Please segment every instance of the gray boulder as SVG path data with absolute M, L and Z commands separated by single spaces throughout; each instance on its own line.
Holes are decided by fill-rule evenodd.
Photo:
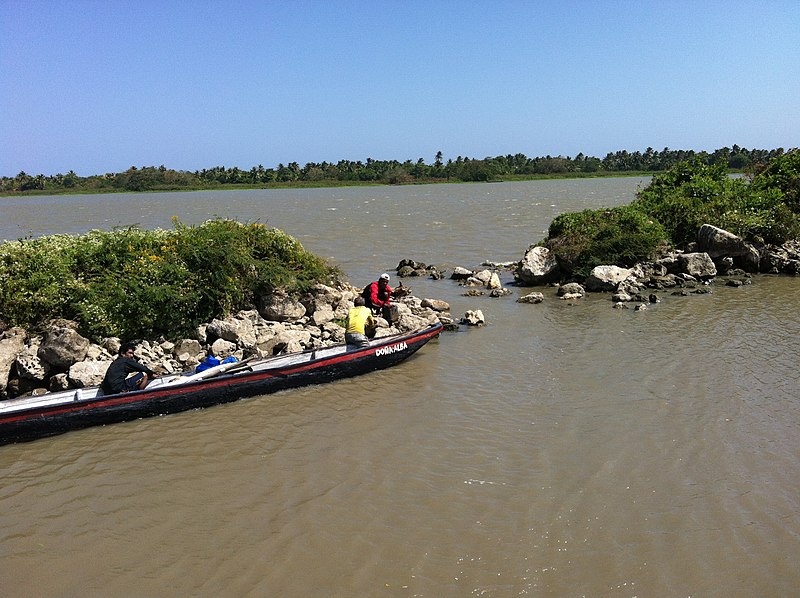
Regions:
M 57 323 L 49 328 L 45 334 L 43 341 L 39 348 L 38 353 L 39 358 L 46 362 L 51 366 L 57 369 L 66 370 L 74 363 L 81 361 L 86 357 L 89 347 L 90 341 L 79 334 L 75 329 L 61 323 Z
M 421 307 L 431 309 L 437 312 L 446 312 L 450 310 L 450 304 L 442 300 L 432 299 L 426 298 L 421 300 Z
M 284 294 L 276 293 L 262 298 L 259 312 L 263 318 L 270 321 L 283 322 L 295 321 L 305 316 L 307 311 L 305 306 L 298 301 Z
M 72 364 L 69 369 L 68 378 L 73 387 L 80 388 L 99 385 L 102 381 L 108 368 L 113 361 L 83 361 Z
M 259 337 L 259 342 L 257 346 L 258 353 L 262 356 L 269 356 L 284 353 L 289 353 L 303 350 L 307 348 L 312 348 L 312 335 L 308 330 L 304 329 L 285 328 L 275 328 L 272 336 L 265 334 Z
M 690 275 L 698 279 L 704 280 L 712 278 L 718 273 L 715 265 L 709 254 L 702 252 L 679 254 L 677 257 L 677 262 L 681 271 Z
M 392 328 L 379 328 L 376 338 L 393 334 L 399 331 L 406 331 L 424 327 L 439 319 L 435 316 L 426 316 L 422 314 L 417 314 L 409 312 L 401 311 L 397 321 L 393 323 Z
M 352 292 L 348 291 L 340 290 L 321 284 L 316 284 L 309 294 L 301 298 L 300 301 L 306 309 L 306 314 L 313 315 L 317 310 L 322 309 L 324 310 L 326 305 L 336 312 L 339 311 L 339 306 L 353 300 L 356 295 L 360 294 L 361 289 L 353 289 Z M 321 313 L 318 317 L 322 317 Z
M 602 265 L 594 267 L 585 282 L 586 291 L 614 291 L 620 283 L 627 279 L 631 274 L 631 270 L 615 266 Z
M 334 322 L 329 322 L 322 325 L 321 330 L 321 338 L 325 341 L 331 343 L 337 343 L 344 342 L 345 329 Z
M 571 282 L 559 286 L 557 293 L 558 296 L 571 295 L 577 295 L 581 296 L 585 295 L 585 291 L 584 287 L 580 284 L 575 282 Z
M 237 317 L 229 317 L 222 320 L 214 319 L 208 326 L 206 330 L 206 334 L 222 339 L 246 348 L 250 348 L 256 346 L 256 336 L 253 324 L 250 319 L 244 319 Z
M 521 303 L 536 304 L 544 302 L 544 297 L 543 293 L 539 292 L 534 292 L 517 299 L 517 303 Z
M 234 354 L 237 348 L 237 344 L 221 338 L 219 338 L 213 342 L 210 350 L 211 354 L 221 360 L 226 358 Z
M 111 356 L 116 356 L 122 344 L 122 340 L 117 337 L 109 337 L 104 340 L 102 346 Z
M 322 284 L 318 284 L 313 287 L 313 294 L 315 298 L 315 301 L 332 305 L 337 305 L 342 300 L 344 295 L 343 291 Z
M 285 346 L 282 352 L 287 353 L 291 353 L 301 351 L 309 347 L 311 340 L 311 335 L 307 330 L 303 329 L 296 330 L 287 330 L 279 335 L 279 343 L 285 345 Z
M 462 323 L 471 326 L 481 326 L 485 325 L 485 319 L 483 314 L 481 310 L 470 310 L 465 313 L 462 319 Z
M 202 347 L 198 341 L 194 339 L 182 339 L 178 341 L 173 349 L 173 353 L 176 357 L 185 355 L 188 356 L 184 360 L 194 357 L 202 352 Z
M 553 280 L 558 276 L 558 265 L 554 254 L 548 249 L 544 247 L 534 245 L 529 247 L 519 264 L 515 273 L 516 278 L 522 285 L 535 285 L 544 284 Z
M 17 356 L 15 365 L 17 373 L 20 378 L 37 382 L 43 382 L 47 377 L 49 373 L 49 366 L 38 357 L 38 345 L 25 346 L 22 353 Z
M 482 285 L 486 285 L 490 280 L 492 276 L 492 270 L 484 269 L 473 274 L 473 277 L 477 279 Z
M 752 248 L 740 237 L 734 234 L 717 227 L 707 224 L 703 224 L 700 228 L 697 235 L 697 247 L 698 251 L 707 253 L 712 259 L 726 256 L 731 257 L 743 256 L 749 254 Z
M 325 303 L 321 304 L 317 302 L 316 310 L 313 313 L 311 319 L 316 326 L 320 326 L 335 319 L 336 315 L 331 305 Z
M 97 361 L 108 361 L 113 360 L 116 355 L 116 353 L 112 355 L 103 346 L 91 343 L 87 350 L 86 360 Z
M 462 267 L 458 266 L 453 269 L 453 271 L 451 274 L 451 279 L 456 280 L 465 280 L 474 275 L 472 271 Z

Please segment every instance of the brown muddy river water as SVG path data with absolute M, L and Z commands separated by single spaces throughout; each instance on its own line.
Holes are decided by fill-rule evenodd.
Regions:
M 454 317 L 481 308 L 488 326 L 444 334 L 398 368 L 349 380 L 246 400 L 209 409 L 85 430 L 30 443 L 0 447 L 0 596 L 324 596 L 328 597 L 695 596 L 797 596 L 800 576 L 800 279 L 758 276 L 749 287 L 714 286 L 710 295 L 663 298 L 647 311 L 613 310 L 607 294 L 567 303 L 547 292 L 543 305 L 517 304 L 515 298 L 530 291 L 513 287 L 510 298 L 466 297 L 452 280 L 405 279 L 418 296 L 448 300 Z M 519 259 L 558 213 L 628 203 L 646 179 L 612 179 L 408 187 L 19 198 L 0 198 L 0 239 L 130 225 L 169 228 L 171 215 L 193 224 L 215 215 L 274 225 L 299 238 L 308 249 L 338 262 L 354 284 L 362 285 L 405 258 L 450 266 Z

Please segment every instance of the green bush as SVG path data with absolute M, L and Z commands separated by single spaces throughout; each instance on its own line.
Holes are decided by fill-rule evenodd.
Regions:
M 697 231 L 704 224 L 718 224 L 723 215 L 735 205 L 739 204 L 746 191 L 746 183 L 740 179 L 732 179 L 728 176 L 727 167 L 723 162 L 710 166 L 702 163 L 699 159 L 679 163 L 668 172 L 655 176 L 649 186 L 639 193 L 638 198 L 632 203 L 636 208 L 658 220 L 664 226 L 672 243 L 680 248 L 696 240 Z
M 779 190 L 782 195 L 782 199 L 786 206 L 795 214 L 800 214 L 800 150 L 795 149 L 775 158 L 762 170 L 755 176 L 751 186 L 755 192 L 773 190 Z
M 632 206 L 622 206 L 614 208 L 561 214 L 551 224 L 544 245 L 554 253 L 559 265 L 566 273 L 581 277 L 587 276 L 593 267 L 600 265 L 614 265 L 629 267 L 640 261 L 652 259 L 666 240 L 667 235 L 660 223 Z
M 134 227 L 107 232 L 95 231 L 80 236 L 56 235 L 30 240 L 3 243 L 0 247 L 0 316 L 6 323 L 36 329 L 52 318 L 74 319 L 83 333 L 97 340 L 104 337 L 147 338 L 162 334 L 172 337 L 189 334 L 198 324 L 256 304 L 257 297 L 281 288 L 294 295 L 305 291 L 318 282 L 332 283 L 341 276 L 338 270 L 304 249 L 298 241 L 281 231 L 258 224 L 242 224 L 231 220 L 215 219 L 198 226 L 186 226 L 175 220 L 175 231 L 145 231 Z
M 640 192 L 633 205 L 662 223 L 675 247 L 683 247 L 696 240 L 697 231 L 704 223 L 719 226 L 749 241 L 779 244 L 800 235 L 800 152 L 794 151 L 774 158 L 749 185 L 746 179 L 730 179 L 724 162 L 710 167 L 697 160 L 679 163 L 668 172 L 655 176 L 649 186 Z
M 788 240 L 800 237 L 800 216 L 792 211 L 788 204 L 784 200 L 784 194 L 777 188 L 756 189 L 751 186 L 746 195 L 738 202 L 729 204 L 726 211 L 720 216 L 717 222 L 711 223 L 740 236 L 748 241 L 762 243 L 781 244 Z

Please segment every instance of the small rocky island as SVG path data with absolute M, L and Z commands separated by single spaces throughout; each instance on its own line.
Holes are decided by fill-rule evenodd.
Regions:
M 651 261 L 638 262 L 630 267 L 611 265 L 594 266 L 583 280 L 564 281 L 557 259 L 547 247 L 535 245 L 528 248 L 515 270 L 515 278 L 520 286 L 554 285 L 558 287 L 558 296 L 564 299 L 578 298 L 588 291 L 610 293 L 615 307 L 625 307 L 627 302 L 654 303 L 652 291 L 675 290 L 672 294 L 706 293 L 708 284 L 718 276 L 725 277 L 727 286 L 739 286 L 752 283 L 752 274 L 760 273 L 800 275 L 800 240 L 789 241 L 779 246 L 763 245 L 758 247 L 729 232 L 705 223 L 698 231 L 697 242 L 691 245 L 687 251 L 669 250 Z M 539 303 L 545 298 L 541 292 L 535 292 L 519 299 L 520 302 Z

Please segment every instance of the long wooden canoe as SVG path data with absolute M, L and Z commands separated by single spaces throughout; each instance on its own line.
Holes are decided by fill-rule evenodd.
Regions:
M 98 386 L 0 401 L 0 445 L 31 440 L 63 433 L 71 430 L 190 410 L 287 389 L 333 381 L 391 367 L 405 360 L 442 331 L 442 324 L 436 323 L 426 328 L 373 340 L 368 347 L 354 348 L 343 344 L 298 353 L 221 365 L 201 373 L 170 375 L 155 379 L 143 390 L 105 396 Z

